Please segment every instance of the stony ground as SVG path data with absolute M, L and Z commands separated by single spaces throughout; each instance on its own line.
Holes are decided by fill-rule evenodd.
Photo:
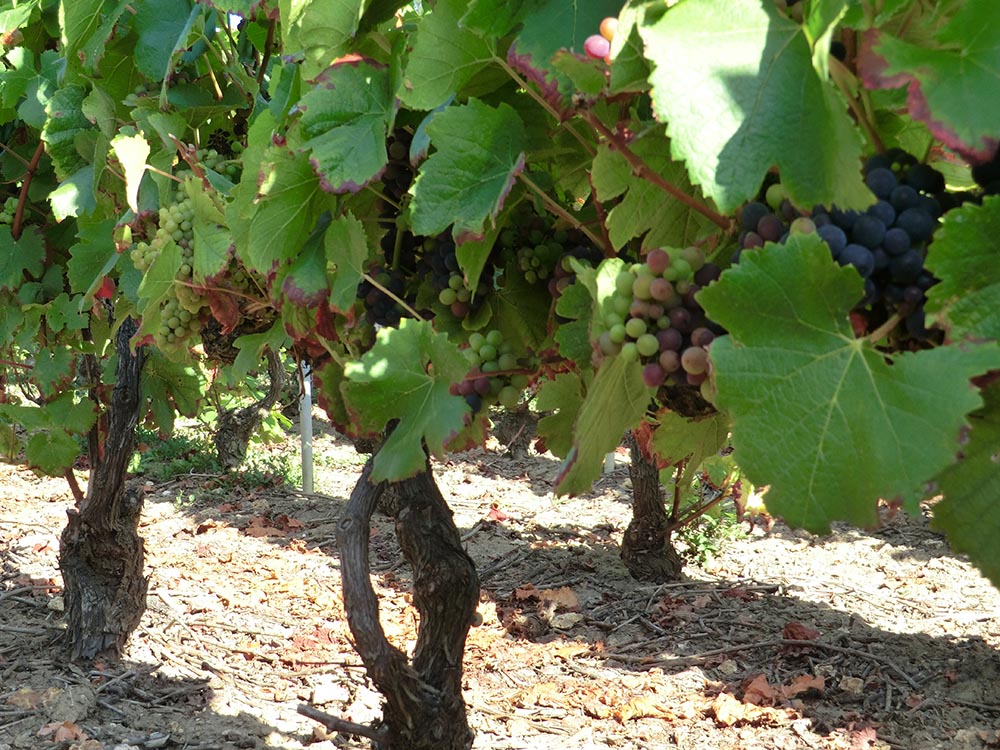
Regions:
M 617 546 L 631 513 L 624 457 L 585 498 L 554 499 L 550 491 L 559 464 L 547 455 L 515 460 L 492 448 L 437 464 L 437 476 L 482 577 L 482 625 L 471 632 L 466 653 L 466 694 L 478 749 L 679 748 L 968 750 L 1000 746 L 1000 596 L 921 519 L 887 514 L 877 531 L 839 530 L 829 538 L 759 525 L 699 566 L 688 565 L 683 580 L 662 586 L 633 582 L 618 558 Z M 147 541 L 148 609 L 122 663 L 79 668 L 63 658 L 58 538 L 70 500 L 63 480 L 40 479 L 9 465 L 0 469 L 0 748 L 88 750 L 368 747 L 360 738 L 330 736 L 295 710 L 302 702 L 362 724 L 379 716 L 379 701 L 351 647 L 342 609 L 333 529 L 363 461 L 328 432 L 316 438 L 316 494 L 305 494 L 261 481 L 259 475 L 192 474 L 148 487 L 141 530 Z M 403 648 L 413 644 L 416 622 L 390 518 L 378 518 L 371 543 L 376 587 L 382 597 L 382 621 L 389 637 Z

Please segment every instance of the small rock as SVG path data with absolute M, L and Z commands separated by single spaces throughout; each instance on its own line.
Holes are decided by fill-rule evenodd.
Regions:
M 365 724 L 371 723 L 382 718 L 382 698 L 381 694 L 364 686 L 359 686 L 356 690 L 354 700 L 347 708 L 345 712 L 348 719 L 356 723 Z
M 864 687 L 864 681 L 856 677 L 846 676 L 839 682 L 838 687 L 844 693 L 843 697 L 848 700 L 859 700 L 863 697 Z
M 62 596 L 54 596 L 48 601 L 47 608 L 51 611 L 61 613 L 65 611 L 65 604 Z
M 576 613 L 563 613 L 554 615 L 550 618 L 549 622 L 552 627 L 558 630 L 569 630 L 581 623 L 584 619 L 583 615 Z
M 733 659 L 726 659 L 718 665 L 717 669 L 721 674 L 729 676 L 736 674 L 740 671 L 738 664 Z
M 348 688 L 340 682 L 330 678 L 316 683 L 313 687 L 310 699 L 312 704 L 320 706 L 335 702 L 343 704 L 349 702 L 351 696 Z

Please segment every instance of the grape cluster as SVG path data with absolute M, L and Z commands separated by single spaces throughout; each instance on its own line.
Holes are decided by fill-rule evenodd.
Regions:
M 378 267 L 372 269 L 368 274 L 376 283 L 363 278 L 357 289 L 357 296 L 363 303 L 367 322 L 374 326 L 397 327 L 401 318 L 407 314 L 396 298 L 405 299 L 405 278 L 400 271 Z M 385 289 L 392 294 L 387 295 Z
M 18 203 L 18 199 L 16 197 L 10 196 L 4 202 L 2 209 L 0 212 L 0 223 L 9 225 L 13 223 Z
M 191 200 L 182 190 L 171 195 L 159 210 L 157 230 L 149 242 L 139 241 L 131 249 L 130 258 L 137 269 L 146 273 L 168 241 L 175 243 L 180 250 L 181 262 L 174 276 L 174 282 L 166 299 L 160 301 L 161 325 L 152 333 L 157 346 L 164 349 L 179 349 L 199 331 L 199 317 L 206 305 L 202 292 L 196 289 L 192 282 L 194 205 Z
M 818 206 L 807 212 L 791 205 L 780 182 L 770 185 L 764 195 L 764 202 L 753 202 L 743 208 L 740 215 L 741 229 L 739 253 L 762 246 L 766 242 L 783 242 L 791 232 L 815 232 L 829 246 L 832 257 L 843 266 L 851 265 L 865 281 L 864 295 L 856 307 L 856 320 L 863 320 L 865 330 L 873 330 L 897 313 L 903 320 L 903 329 L 912 339 L 923 340 L 933 335 L 926 328 L 923 308 L 926 292 L 937 280 L 923 267 L 927 249 L 942 213 L 960 204 L 967 196 L 947 192 L 942 174 L 898 148 L 872 157 L 864 166 L 865 183 L 878 200 L 865 211 L 848 211 Z
M 492 279 L 494 271 L 493 266 L 488 262 L 484 268 L 475 289 L 469 288 L 458 262 L 456 246 L 453 239 L 446 233 L 433 238 L 424 238 L 421 246 L 422 250 L 421 264 L 427 271 L 425 281 L 438 304 L 448 309 L 452 317 L 459 320 L 467 318 L 481 306 L 490 289 L 488 281 Z
M 707 263 L 703 252 L 694 246 L 681 249 L 654 249 L 647 254 L 644 262 L 634 264 L 620 272 L 616 279 L 610 312 L 596 326 L 598 358 L 616 355 L 643 362 L 643 379 L 647 386 L 658 388 L 664 384 L 702 387 L 708 377 L 708 347 L 722 329 L 709 321 L 694 297 L 701 288 L 718 278 L 720 270 L 715 264 Z M 704 385 L 703 395 L 708 395 Z
M 473 414 L 480 412 L 484 406 L 495 401 L 508 410 L 516 408 L 529 377 L 517 371 L 521 366 L 511 344 L 505 341 L 501 331 L 493 329 L 485 334 L 476 332 L 469 335 L 467 348 L 463 350 L 471 368 L 466 378 L 451 387 L 451 393 L 464 397 Z

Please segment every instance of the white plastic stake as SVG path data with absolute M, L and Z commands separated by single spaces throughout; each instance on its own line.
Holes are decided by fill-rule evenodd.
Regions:
M 607 453 L 604 460 L 603 473 L 606 474 L 613 472 L 615 467 L 615 454 L 612 450 L 612 452 Z
M 302 488 L 305 493 L 313 493 L 313 445 L 312 412 L 311 373 L 308 363 L 301 363 L 302 371 L 302 393 L 300 399 L 300 431 Z

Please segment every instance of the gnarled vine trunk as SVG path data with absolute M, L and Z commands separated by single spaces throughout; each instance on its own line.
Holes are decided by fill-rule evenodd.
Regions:
M 59 561 L 64 583 L 68 645 L 72 659 L 118 658 L 129 636 L 138 624 L 145 609 L 147 581 L 143 575 L 144 553 L 143 541 L 137 531 L 142 504 L 140 490 L 125 487 L 126 468 L 134 450 L 134 434 L 140 407 L 140 376 L 144 361 L 144 350 L 140 347 L 133 356 L 128 342 L 137 329 L 132 319 L 125 319 L 116 334 L 117 370 L 107 421 L 107 433 L 99 451 L 91 450 L 92 471 L 85 498 L 68 513 L 68 522 L 61 535 Z
M 393 484 L 400 501 L 395 525 L 403 554 L 413 571 L 414 602 L 420 617 L 417 642 L 412 660 L 388 641 L 380 625 L 377 599 L 371 584 L 368 545 L 371 517 L 386 486 L 370 482 L 373 458 L 368 459 L 338 527 L 342 582 L 348 623 L 369 676 L 385 698 L 382 722 L 368 734 L 377 750 L 468 750 L 473 738 L 461 692 L 462 662 L 466 637 L 474 619 L 479 596 L 479 582 L 473 561 L 465 552 L 451 513 L 435 482 L 429 462 L 418 476 Z
M 669 527 L 670 522 L 665 508 L 663 492 L 655 459 L 644 452 L 633 434 L 630 430 L 626 436 L 631 458 L 629 470 L 633 494 L 633 517 L 624 534 L 621 551 L 621 558 L 633 577 L 642 581 L 666 582 L 678 579 L 683 565 L 683 560 L 672 545 Z

